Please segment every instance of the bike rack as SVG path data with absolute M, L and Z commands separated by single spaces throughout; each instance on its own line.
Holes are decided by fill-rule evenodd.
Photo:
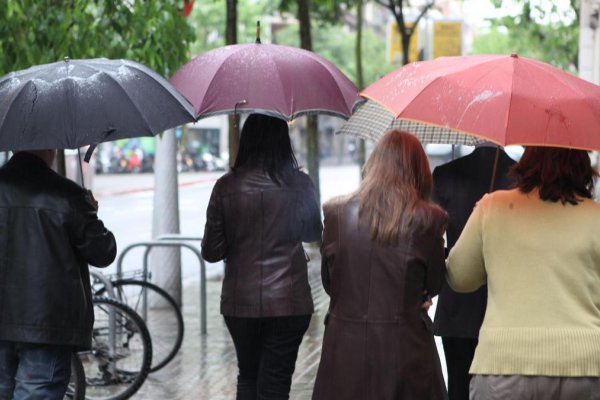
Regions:
M 199 261 L 200 267 L 200 311 L 201 309 L 200 321 L 201 335 L 207 334 L 206 276 L 206 266 L 199 250 L 185 241 L 195 240 L 201 240 L 201 237 L 196 237 L 184 236 L 173 234 L 160 235 L 156 240 L 133 243 L 127 246 L 120 254 L 117 261 L 117 276 L 122 277 L 122 265 L 125 255 L 134 248 L 145 247 L 146 249 L 144 253 L 143 264 L 144 279 L 147 279 L 148 273 L 148 262 L 150 250 L 156 247 L 183 247 L 189 249 L 195 254 Z

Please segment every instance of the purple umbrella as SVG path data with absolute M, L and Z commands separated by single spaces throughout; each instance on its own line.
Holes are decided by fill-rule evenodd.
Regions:
M 318 113 L 329 114 L 345 118 L 351 116 L 354 106 L 362 100 L 356 87 L 338 68 L 328 61 L 314 53 L 301 49 L 280 45 L 255 43 L 227 46 L 215 49 L 193 59 L 183 66 L 171 79 L 171 83 L 192 103 L 199 119 L 213 115 L 240 112 L 259 112 L 282 118 L 289 121 L 303 114 Z

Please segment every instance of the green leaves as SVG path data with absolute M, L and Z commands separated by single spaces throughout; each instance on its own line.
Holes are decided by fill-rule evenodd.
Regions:
M 547 62 L 563 69 L 575 72 L 578 66 L 578 47 L 579 33 L 578 8 L 573 1 L 569 7 L 558 7 L 554 2 L 526 0 L 516 0 L 509 3 L 520 5 L 520 12 L 513 16 L 506 16 L 490 19 L 491 27 L 489 32 L 477 37 L 473 45 L 473 54 L 484 53 L 507 54 L 515 52 L 522 56 L 534 58 Z M 503 0 L 492 1 L 498 9 L 502 6 Z
M 168 77 L 188 59 L 188 45 L 194 38 L 193 30 L 179 11 L 183 3 L 178 0 L 147 1 L 139 0 L 2 0 L 0 4 L 0 75 L 36 64 L 48 63 L 60 60 L 65 56 L 72 58 L 126 58 L 146 64 Z

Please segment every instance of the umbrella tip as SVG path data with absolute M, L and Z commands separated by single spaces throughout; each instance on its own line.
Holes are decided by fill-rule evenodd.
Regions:
M 519 58 L 518 54 L 516 53 L 511 53 L 510 57 L 515 58 Z
M 70 60 L 71 59 L 67 56 L 65 56 L 63 60 L 64 60 L 65 63 L 68 63 Z
M 256 23 L 256 39 L 255 43 L 259 44 L 261 43 L 260 36 L 260 21 L 259 19 Z

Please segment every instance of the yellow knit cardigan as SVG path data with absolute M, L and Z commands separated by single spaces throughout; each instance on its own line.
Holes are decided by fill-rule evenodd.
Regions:
M 483 197 L 476 206 L 459 239 L 450 253 L 448 261 L 448 282 L 458 292 L 471 292 L 487 282 L 488 304 L 474 359 L 470 370 L 472 374 L 495 375 L 530 375 L 574 377 L 583 376 L 600 376 L 600 205 L 588 199 L 574 205 L 542 201 L 537 191 L 525 194 L 516 190 L 498 191 Z

